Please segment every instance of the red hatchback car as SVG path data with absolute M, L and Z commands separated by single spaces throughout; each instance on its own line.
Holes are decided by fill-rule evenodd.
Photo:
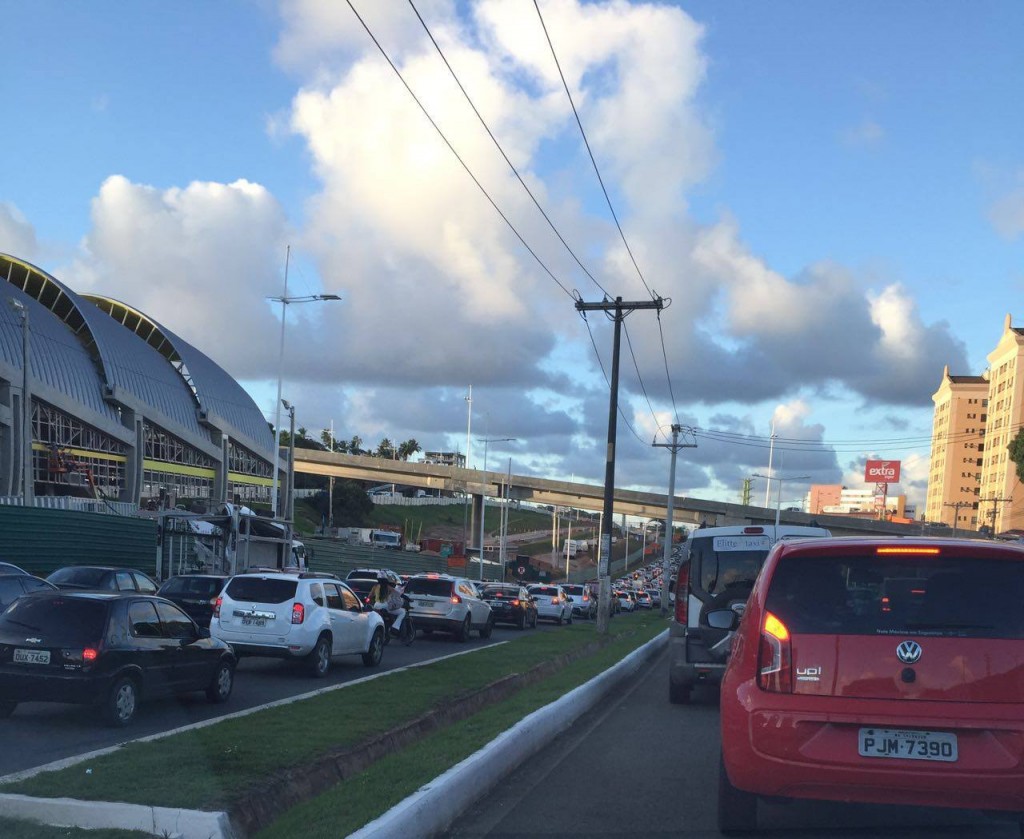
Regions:
M 769 554 L 741 617 L 726 609 L 709 614 L 711 625 L 726 629 L 738 625 L 721 690 L 722 763 L 719 784 L 719 828 L 725 833 L 756 829 L 758 796 L 1006 811 L 1018 819 L 1024 812 L 1024 548 L 981 540 L 839 539 L 778 543 Z

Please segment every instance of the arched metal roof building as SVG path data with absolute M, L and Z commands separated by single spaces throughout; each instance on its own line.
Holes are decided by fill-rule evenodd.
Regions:
M 218 500 L 268 500 L 273 471 L 273 436 L 258 407 L 240 385 L 214 361 L 145 314 L 109 297 L 80 295 L 49 274 L 17 257 L 0 253 L 0 275 L 6 282 L 0 313 L 0 496 L 19 493 L 23 485 L 27 454 L 30 450 L 34 494 L 88 494 L 137 503 L 168 492 L 179 498 Z M 24 389 L 28 385 L 32 437 L 24 433 Z M 23 318 L 27 314 L 28 376 L 24 377 Z

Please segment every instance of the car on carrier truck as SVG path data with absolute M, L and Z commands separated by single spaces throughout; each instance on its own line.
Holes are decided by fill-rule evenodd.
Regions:
M 728 657 L 734 632 L 709 626 L 706 613 L 729 608 L 741 616 L 756 578 L 772 546 L 778 541 L 830 537 L 831 533 L 825 528 L 787 525 L 733 526 L 702 528 L 692 533 L 684 548 L 685 552 L 676 577 L 673 619 L 670 625 L 669 698 L 673 704 L 687 704 L 696 685 L 720 685 Z

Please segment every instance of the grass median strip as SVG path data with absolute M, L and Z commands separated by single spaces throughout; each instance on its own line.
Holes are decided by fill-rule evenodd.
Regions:
M 599 639 L 592 624 L 578 623 L 556 632 L 527 633 L 512 643 L 401 672 L 390 676 L 149 743 L 134 743 L 89 762 L 2 786 L 0 791 L 45 797 L 67 797 L 85 800 L 119 801 L 157 806 L 215 810 L 228 808 L 234 798 L 282 770 L 301 766 L 331 751 L 359 744 L 514 673 L 523 673 L 539 663 L 581 649 Z M 661 618 L 642 614 L 615 618 L 607 643 L 615 647 L 617 636 L 635 637 L 640 628 L 654 624 L 663 629 Z
M 257 839 L 281 839 L 301 835 L 306 839 L 331 838 L 347 835 L 373 820 L 433 779 L 478 750 L 528 715 L 604 671 L 665 629 L 664 621 L 648 614 L 635 616 L 634 632 L 620 637 L 596 653 L 576 661 L 538 684 L 525 688 L 509 698 L 429 736 L 412 746 L 377 762 L 361 773 L 338 784 L 328 791 L 291 809 L 269 827 L 257 834 Z
M 151 834 L 136 831 L 118 830 L 89 830 L 78 828 L 43 825 L 27 820 L 15 819 L 0 817 L 0 835 L 6 839 L 147 839 Z

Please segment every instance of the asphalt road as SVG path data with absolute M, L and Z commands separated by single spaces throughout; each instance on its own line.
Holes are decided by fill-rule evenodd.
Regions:
M 319 680 L 309 677 L 300 664 L 275 659 L 242 658 L 236 671 L 236 681 L 230 701 L 222 705 L 212 705 L 201 693 L 142 703 L 133 722 L 126 730 L 105 727 L 94 707 L 43 703 L 21 703 L 10 718 L 0 721 L 0 775 L 4 775 L 168 730 L 356 679 L 384 670 L 389 670 L 521 637 L 519 630 L 497 626 L 487 642 L 474 635 L 467 643 L 461 643 L 439 632 L 428 639 L 421 636 L 409 648 L 393 642 L 385 648 L 381 666 L 367 669 L 358 656 L 335 657 L 327 677 Z M 541 624 L 536 631 L 548 631 L 555 627 Z
M 611 697 L 508 777 L 461 817 L 447 835 L 451 838 L 556 836 L 718 837 L 716 819 L 719 748 L 719 716 L 715 692 L 696 691 L 691 706 L 672 706 L 667 699 L 667 652 L 653 660 L 628 688 Z M 933 839 L 937 837 L 1020 837 L 1016 823 L 995 822 L 978 814 L 933 809 L 831 804 L 824 802 L 796 802 L 759 806 L 760 827 L 770 836 L 804 839 Z

